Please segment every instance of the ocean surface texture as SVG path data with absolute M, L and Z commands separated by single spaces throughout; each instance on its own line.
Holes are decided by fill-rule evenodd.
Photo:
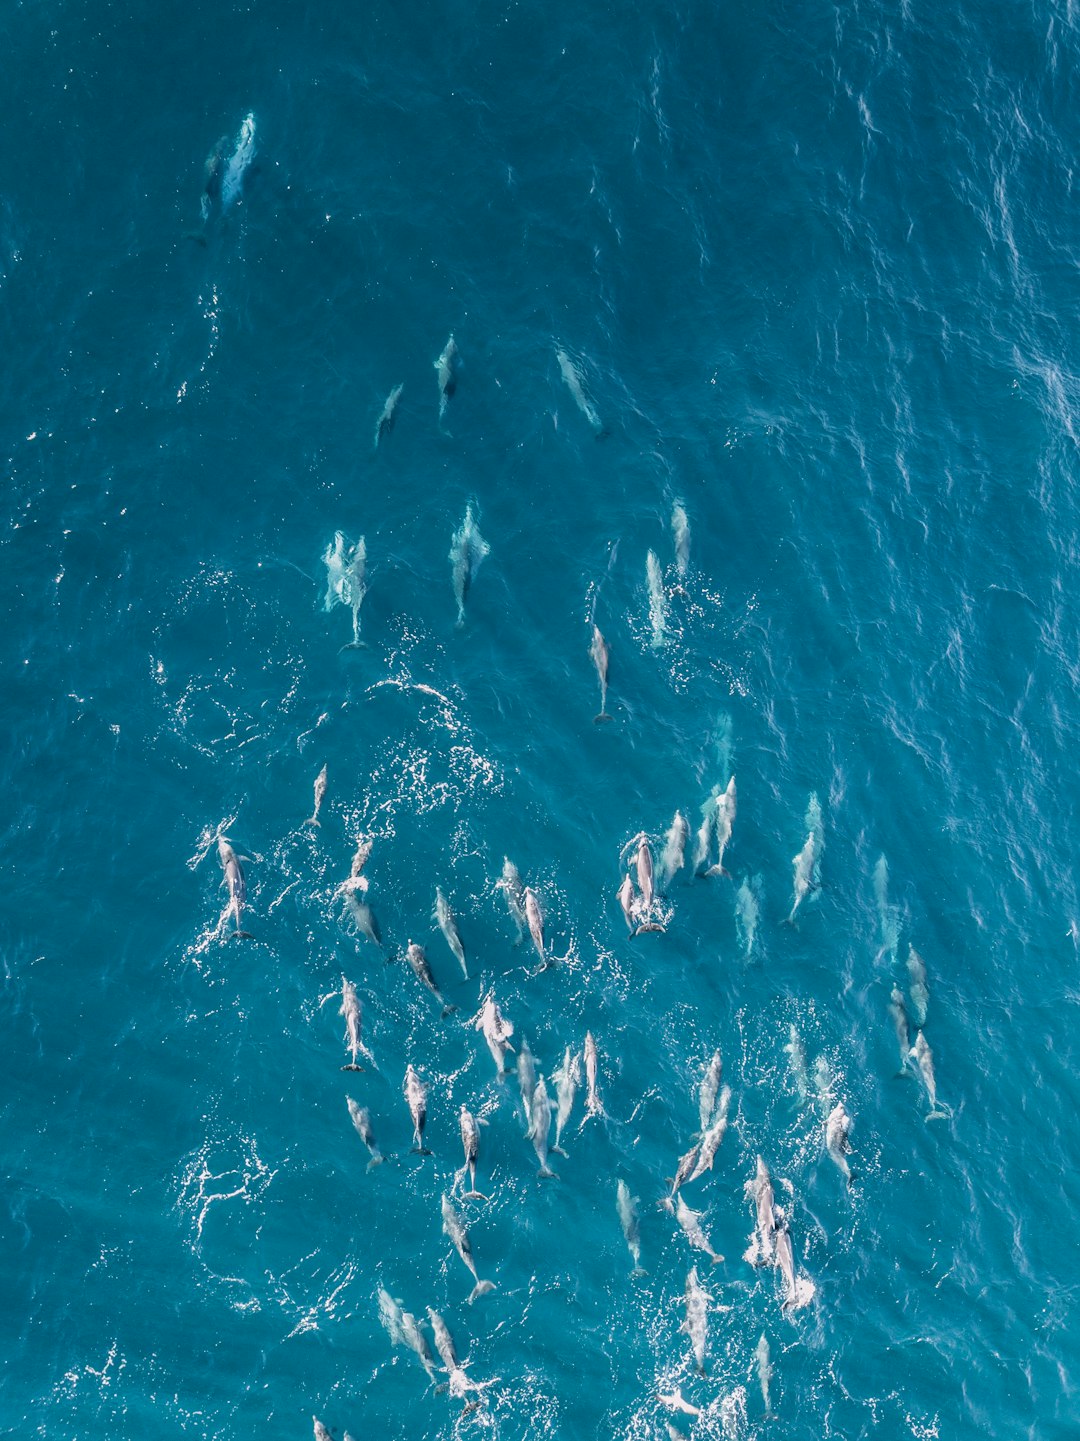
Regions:
M 0 1432 L 55 1441 L 305 1441 L 312 1436 L 510 1441 L 1074 1437 L 1080 1423 L 1078 710 L 1080 474 L 1080 16 L 1071 0 L 819 4 L 241 3 L 43 3 L 5 7 L 5 138 L 0 166 L 3 788 Z M 462 1107 L 478 1126 L 475 1185 L 463 1169 Z M 434 918 L 437 889 L 456 918 L 463 963 Z M 350 1052 L 343 1009 L 355 989 L 361 1034 Z M 405 1081 L 427 1110 L 418 1154 Z

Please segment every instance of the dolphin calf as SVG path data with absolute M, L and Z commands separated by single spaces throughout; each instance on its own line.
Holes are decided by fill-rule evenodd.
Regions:
M 532 1103 L 537 1081 L 534 1059 L 527 1041 L 523 1038 L 517 1059 L 517 1070 L 527 1135 L 532 1128 Z
M 617 894 L 621 909 L 629 931 L 632 936 L 636 932 L 637 922 L 635 917 L 636 895 L 631 875 L 627 874 L 624 878 Z
M 369 1110 L 365 1107 L 360 1107 L 354 1099 L 347 1097 L 347 1104 L 350 1116 L 358 1134 L 370 1152 L 370 1159 L 368 1165 L 368 1171 L 385 1160 L 375 1140 Z
M 428 1088 L 420 1079 L 413 1066 L 409 1062 L 405 1075 L 403 1091 L 408 1104 L 414 1128 L 414 1140 L 413 1153 L 425 1156 L 432 1154 L 431 1150 L 423 1145 L 423 1134 L 427 1117 L 427 1100 Z
M 230 916 L 234 922 L 234 935 L 238 938 L 251 938 L 251 933 L 241 929 L 241 918 L 247 900 L 246 883 L 239 857 L 225 837 L 219 835 L 217 840 L 220 863 L 223 871 L 222 885 L 227 886 L 229 897 L 228 903 L 218 923 L 218 932 L 221 932 Z
M 556 357 L 562 377 L 570 391 L 578 407 L 599 439 L 605 434 L 604 427 L 596 410 L 585 394 L 580 371 L 565 351 L 559 347 L 556 351 Z
M 490 547 L 481 534 L 476 523 L 470 502 L 461 526 L 453 535 L 449 555 L 451 564 L 453 589 L 458 608 L 456 627 L 460 629 L 464 625 L 465 603 L 473 580 L 482 562 L 490 552 Z
M 434 1384 L 437 1376 L 434 1360 L 426 1339 L 416 1318 L 410 1312 L 401 1312 L 401 1329 L 404 1342 L 416 1355 L 428 1375 L 430 1381 Z
M 444 349 L 433 365 L 436 370 L 440 397 L 439 406 L 439 417 L 440 425 L 444 417 L 449 399 L 453 396 L 456 388 L 455 362 L 458 355 L 458 348 L 452 333 Z
M 399 384 L 392 389 L 385 402 L 375 426 L 373 449 L 378 449 L 380 442 L 393 428 L 395 420 L 395 414 L 404 388 L 403 384 Z
M 825 1144 L 827 1153 L 841 1172 L 850 1187 L 852 1183 L 852 1172 L 847 1157 L 851 1150 L 849 1135 L 852 1124 L 851 1118 L 847 1113 L 842 1101 L 838 1101 L 826 1119 L 825 1128 Z
M 468 979 L 465 951 L 455 917 L 441 889 L 437 886 L 433 917 L 437 922 L 452 952 L 459 962 L 465 979 Z
M 900 1057 L 901 1074 L 906 1074 L 910 1065 L 911 1047 L 909 1024 L 902 991 L 895 985 L 891 992 L 889 1010 L 894 1025 Z
M 606 701 L 609 658 L 608 645 L 595 622 L 592 628 L 593 632 L 589 652 L 595 666 L 600 686 L 601 710 L 594 718 L 595 723 L 610 721 L 612 717 L 606 713 Z
M 467 1300 L 470 1305 L 479 1297 L 495 1289 L 495 1283 L 480 1279 L 476 1267 L 463 1221 L 444 1192 L 441 1201 L 444 1233 L 448 1236 L 463 1262 L 473 1276 L 476 1283 Z
M 624 1238 L 634 1264 L 633 1276 L 645 1275 L 641 1265 L 640 1225 L 637 1209 L 638 1199 L 632 1196 L 624 1180 L 620 1179 L 617 1184 L 616 1204 Z
M 327 767 L 325 763 L 314 782 L 314 808 L 312 816 L 304 823 L 316 827 L 320 825 L 319 814 L 327 787 Z
M 737 808 L 736 785 L 733 775 L 724 791 L 718 798 L 713 813 L 713 825 L 718 851 L 718 860 L 714 866 L 709 867 L 706 874 L 710 875 L 717 874 L 723 876 L 730 875 L 723 865 L 725 852 L 730 841 Z

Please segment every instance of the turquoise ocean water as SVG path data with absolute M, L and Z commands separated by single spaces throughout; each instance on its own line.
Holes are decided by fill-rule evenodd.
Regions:
M 310 1437 L 313 1415 L 341 1438 L 746 1438 L 1071 1437 L 1080 1411 L 1077 1082 L 1080 896 L 1074 873 L 1080 660 L 1078 76 L 1080 21 L 1072 4 L 605 5 L 50 4 L 6 8 L 7 109 L 0 168 L 0 414 L 3 430 L 3 795 L 0 1431 L 58 1439 Z M 473 1018 L 489 990 L 554 1093 L 563 1053 L 595 1038 L 603 1116 L 585 1121 L 584 1077 L 551 1182 L 539 1179 L 515 1074 L 501 1081 Z M 623 848 L 644 830 L 659 854 L 676 809 L 697 829 L 733 774 L 739 801 L 722 877 L 677 873 L 657 907 L 667 930 L 630 937 L 617 901 Z M 724 1261 L 713 1265 L 658 1203 L 699 1127 L 699 1084 L 716 1049 L 731 1102 L 713 1167 L 681 1192 Z M 441 1314 L 482 1400 L 467 1411 L 380 1322 L 380 1288 L 421 1321 Z M 785 1308 L 782 1273 L 747 1263 L 758 1156 L 770 1172 L 804 1305 Z M 925 1015 L 943 1120 L 899 1048 L 889 998 L 898 987 L 916 1040 L 909 948 L 926 962 Z M 335 532 L 368 553 L 359 650 L 347 605 L 323 609 Z M 508 856 L 537 895 L 554 964 L 541 970 L 496 884 Z M 221 939 L 221 831 L 245 859 L 251 940 Z M 448 552 L 468 506 L 489 548 L 458 616 Z M 381 946 L 359 935 L 339 891 L 361 836 Z M 374 1066 L 343 1073 L 342 977 L 356 986 Z M 491 1293 L 480 1297 L 442 1227 L 441 1196 L 452 1195 Z M 461 1197 L 460 1106 L 482 1117 L 477 1200 Z M 709 1298 L 703 1376 L 695 1367 L 684 1297 L 693 1265 Z M 402 1084 L 409 1063 L 428 1086 L 427 1157 L 416 1156 Z M 840 1101 L 851 1118 L 851 1186 L 825 1149 L 825 1118 Z M 430 916 L 437 886 L 453 904 L 467 952 L 468 981 Z M 615 1204 L 620 1180 L 639 1201 L 641 1274 L 636 1274 Z M 425 947 L 448 1017 L 400 959 L 410 939 Z M 606 725 L 589 647 L 593 619 L 611 650 Z M 346 1105 L 365 1106 L 387 1164 L 371 1169 Z M 793 911 L 796 858 L 812 829 L 814 886 Z M 453 334 L 456 381 L 441 418 L 436 363 Z M 689 519 L 689 561 L 681 572 L 671 522 L 677 504 Z M 384 400 L 401 384 L 393 428 L 373 443 Z M 757 1355 L 764 1334 L 772 1370 L 767 1414 Z M 250 114 L 254 152 L 226 170 Z M 304 825 L 325 764 L 321 827 Z

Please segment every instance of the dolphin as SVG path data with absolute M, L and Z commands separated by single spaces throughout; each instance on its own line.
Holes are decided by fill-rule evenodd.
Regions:
M 347 1097 L 347 1104 L 352 1121 L 358 1134 L 369 1150 L 370 1158 L 368 1165 L 368 1171 L 385 1160 L 375 1140 L 369 1110 L 365 1107 L 361 1107 L 351 1097 Z
M 509 911 L 517 926 L 519 943 L 522 938 L 527 925 L 524 902 L 524 890 L 518 869 L 508 857 L 504 857 L 504 862 L 501 877 L 496 886 L 504 891 Z
M 926 1023 L 929 997 L 926 966 L 919 953 L 909 945 L 907 964 L 909 976 L 909 992 L 912 1008 L 912 1014 L 918 1027 L 923 1027 Z
M 436 1380 L 436 1369 L 430 1349 L 416 1318 L 407 1312 L 401 1312 L 401 1328 L 404 1342 L 417 1356 L 433 1384 Z
M 376 945 L 381 946 L 381 934 L 373 913 L 366 901 L 361 898 L 361 894 L 366 888 L 366 884 L 361 887 L 358 883 L 350 886 L 343 893 L 345 908 L 360 932 Z M 364 877 L 358 878 L 363 881 Z
M 365 648 L 360 638 L 359 615 L 366 593 L 366 545 L 364 536 L 359 538 L 348 559 L 345 575 L 345 587 L 342 601 L 351 608 L 352 617 L 353 640 L 342 647 L 342 650 Z
M 759 918 L 759 904 L 755 882 L 745 877 L 741 883 L 736 894 L 736 925 L 746 958 L 753 954 Z
M 755 1358 L 758 1378 L 765 1410 L 766 1417 L 771 1416 L 769 1396 L 773 1370 L 770 1360 L 770 1351 L 766 1335 L 762 1333 L 755 1351 Z
M 888 864 L 883 853 L 874 866 L 873 881 L 881 934 L 881 945 L 877 954 L 878 961 L 888 954 L 895 961 L 899 938 L 899 908 L 888 901 Z
M 676 501 L 673 507 L 671 517 L 671 527 L 673 535 L 677 570 L 680 577 L 685 577 L 688 571 L 690 547 L 690 532 L 687 514 L 681 501 Z
M 586 1113 L 581 1125 L 592 1116 L 605 1116 L 604 1109 L 598 1095 L 597 1085 L 598 1067 L 598 1053 L 596 1043 L 591 1031 L 587 1031 L 584 1044 L 584 1052 L 586 1076 Z
M 722 1053 L 717 1049 L 711 1058 L 699 1087 L 699 1114 L 700 1128 L 702 1135 L 707 1130 L 712 1120 L 720 1087 L 722 1075 Z
M 636 929 L 636 923 L 634 911 L 636 900 L 636 894 L 631 876 L 627 874 L 624 878 L 617 895 L 629 931 L 632 936 Z
M 686 1317 L 679 1329 L 690 1337 L 698 1373 L 704 1375 L 704 1356 L 707 1337 L 707 1313 L 708 1303 L 711 1298 L 700 1284 L 695 1266 L 688 1275 L 684 1303 L 686 1307 Z
M 902 991 L 894 985 L 890 998 L 889 1011 L 893 1021 L 900 1055 L 901 1075 L 906 1074 L 910 1063 L 911 1044 L 908 1019 Z
M 589 652 L 597 672 L 600 686 L 601 710 L 594 718 L 595 724 L 610 721 L 612 717 L 606 713 L 606 701 L 609 658 L 608 645 L 595 622 L 592 628 L 593 632 Z
M 736 785 L 733 775 L 724 791 L 718 798 L 713 813 L 713 825 L 717 839 L 718 859 L 715 865 L 709 867 L 706 874 L 726 876 L 730 874 L 723 865 L 725 852 L 730 841 L 737 808 Z
M 523 1038 L 517 1059 L 517 1069 L 527 1134 L 532 1129 L 532 1103 L 537 1081 L 534 1059 L 527 1041 Z
M 481 1031 L 496 1065 L 500 1077 L 506 1074 L 505 1059 L 506 1052 L 514 1049 L 508 1038 L 514 1034 L 514 1025 L 504 1018 L 490 991 L 482 1003 L 480 1011 L 473 1021 L 474 1028 Z
M 314 1430 L 314 1441 L 332 1441 L 331 1434 L 324 1424 L 316 1417 L 313 1416 Z
M 931 1104 L 931 1110 L 924 1119 L 928 1121 L 938 1119 L 947 1119 L 951 1114 L 950 1110 L 938 1104 L 932 1052 L 921 1029 L 917 1033 L 915 1042 L 909 1054 L 915 1061 Z
M 342 1070 L 359 1071 L 363 1069 L 357 1062 L 358 1055 L 363 1054 L 367 1060 L 374 1065 L 374 1058 L 361 1040 L 361 1007 L 359 998 L 353 985 L 343 975 L 342 980 L 342 1002 L 339 1013 L 344 1017 L 346 1025 L 345 1042 L 351 1058 L 350 1063 L 342 1066 Z
M 565 1157 L 567 1153 L 561 1148 L 561 1138 L 566 1123 L 570 1116 L 577 1089 L 581 1079 L 580 1057 L 567 1045 L 561 1067 L 555 1075 L 557 1087 L 557 1108 L 555 1141 L 551 1150 Z
M 715 1121 L 703 1134 L 697 1149 L 696 1159 L 689 1175 L 685 1177 L 687 1183 L 700 1178 L 706 1170 L 711 1170 L 716 1153 L 721 1143 L 727 1128 L 727 1114 L 731 1096 L 730 1086 L 723 1086 Z
M 665 838 L 665 846 L 661 858 L 659 870 L 659 882 L 662 889 L 668 886 L 676 873 L 685 866 L 685 850 L 689 834 L 689 827 L 686 817 L 677 810 Z
M 851 1150 L 849 1135 L 852 1124 L 851 1118 L 847 1113 L 842 1101 L 838 1101 L 826 1119 L 825 1128 L 825 1142 L 827 1153 L 837 1166 L 850 1187 L 852 1183 L 852 1174 L 850 1166 L 846 1158 Z
M 229 917 L 234 919 L 234 935 L 238 938 L 252 938 L 250 933 L 241 928 L 241 917 L 246 904 L 247 895 L 245 878 L 239 858 L 225 837 L 219 835 L 217 839 L 219 858 L 223 872 L 222 884 L 228 887 L 229 901 L 219 921 L 218 932 L 222 931 Z
M 458 1359 L 453 1340 L 441 1315 L 429 1306 L 427 1312 L 432 1329 L 437 1351 L 448 1374 L 450 1395 L 457 1399 L 462 1399 L 470 1392 L 481 1392 L 495 1382 L 498 1378 L 483 1382 L 473 1382 Z M 474 1409 L 480 1401 L 472 1401 L 466 1407 L 466 1411 Z
M 649 601 L 649 615 L 652 634 L 651 644 L 653 648 L 661 648 L 667 638 L 668 603 L 659 562 L 655 552 L 650 549 L 647 554 L 646 563 L 646 572 Z
M 434 364 L 437 374 L 440 397 L 439 408 L 439 422 L 443 420 L 449 399 L 453 396 L 456 388 L 455 362 L 458 355 L 458 348 L 452 333 L 444 349 Z
M 377 449 L 381 441 L 393 428 L 395 420 L 395 415 L 403 390 L 403 384 L 398 384 L 391 391 L 376 422 L 375 428 L 373 449 Z
M 471 1190 L 462 1194 L 468 1199 L 487 1199 L 476 1188 L 476 1168 L 479 1146 L 479 1131 L 476 1119 L 463 1103 L 459 1113 L 459 1125 L 465 1161 L 465 1166 L 460 1174 L 463 1179 L 466 1170 L 469 1174 Z
M 338 886 L 337 893 L 342 894 L 351 891 L 360 890 L 364 892 L 367 888 L 367 880 L 362 878 L 362 873 L 371 852 L 373 844 L 373 837 L 361 835 L 358 838 L 357 847 L 352 860 L 349 879 Z
M 431 1150 L 423 1145 L 423 1134 L 427 1117 L 427 1098 L 428 1088 L 420 1079 L 413 1066 L 408 1063 L 403 1086 L 403 1091 L 408 1104 L 414 1127 L 414 1142 L 413 1153 L 425 1156 L 432 1154 Z
M 227 211 L 241 196 L 244 180 L 255 153 L 255 137 L 256 127 L 253 113 L 249 112 L 242 123 L 234 151 L 227 161 L 221 184 L 221 202 L 223 211 Z
M 400 1304 L 385 1289 L 380 1287 L 378 1291 L 378 1297 L 380 1316 L 380 1322 L 387 1331 L 393 1344 L 405 1344 L 403 1321 L 405 1317 Z
M 676 1165 L 674 1174 L 670 1181 L 671 1189 L 669 1195 L 660 1203 L 664 1209 L 673 1212 L 675 1197 L 681 1186 L 691 1179 L 700 1158 L 701 1147 L 700 1142 L 695 1142 L 679 1159 Z
M 579 369 L 563 349 L 557 348 L 556 357 L 562 377 L 569 389 L 578 407 L 599 439 L 606 433 L 597 411 L 585 394 Z
M 327 767 L 325 763 L 314 782 L 314 808 L 312 816 L 304 823 L 316 827 L 320 825 L 319 814 L 327 787 Z
M 700 1224 L 702 1213 L 694 1211 L 686 1205 L 680 1193 L 677 1197 L 675 1214 L 679 1224 L 692 1247 L 702 1251 L 709 1256 L 714 1265 L 723 1261 L 724 1257 L 713 1249 Z
M 616 1203 L 624 1238 L 634 1263 L 633 1275 L 637 1276 L 646 1274 L 641 1267 L 640 1225 L 637 1210 L 638 1199 L 632 1196 L 624 1180 L 618 1179 Z
M 405 957 L 414 974 L 420 982 L 442 1006 L 442 1014 L 444 1018 L 453 1013 L 456 1007 L 446 1003 L 436 983 L 425 953 L 422 947 L 410 940 L 407 947 Z
M 784 1049 L 789 1056 L 790 1068 L 800 1100 L 807 1101 L 809 1094 L 809 1076 L 805 1048 L 796 1026 L 792 1023 L 789 1027 L 789 1040 Z
M 468 979 L 465 951 L 454 915 L 441 889 L 437 886 L 433 917 L 437 922 L 451 950 L 461 966 L 465 979 Z
M 474 577 L 484 559 L 490 552 L 490 547 L 481 534 L 477 526 L 470 502 L 461 526 L 453 535 L 449 555 L 451 564 L 453 589 L 458 608 L 456 625 L 459 629 L 464 625 L 465 603 Z
M 523 894 L 523 900 L 524 910 L 529 930 L 544 967 L 550 964 L 545 952 L 543 918 L 537 897 L 531 887 L 525 887 Z
M 544 1079 L 542 1075 L 537 1082 L 533 1093 L 529 1110 L 530 1125 L 529 1136 L 533 1143 L 539 1164 L 539 1177 L 557 1179 L 556 1173 L 548 1167 L 548 1142 L 551 1120 L 551 1108 Z
M 743 1258 L 754 1265 L 761 1265 L 771 1261 L 774 1256 L 777 1221 L 772 1180 L 760 1154 L 757 1158 L 757 1167 L 755 1176 L 745 1184 L 744 1190 L 748 1199 L 753 1201 L 755 1210 L 755 1230 Z
M 796 914 L 807 894 L 819 886 L 819 870 L 822 845 L 822 826 L 820 805 L 816 793 L 811 793 L 806 819 L 807 837 L 801 850 L 793 859 L 794 876 L 793 887 L 793 906 L 786 920 L 787 924 L 794 926 Z
M 462 1260 L 473 1276 L 476 1283 L 472 1292 L 467 1299 L 470 1305 L 479 1297 L 495 1289 L 495 1283 L 479 1278 L 466 1231 L 462 1219 L 444 1192 L 441 1201 L 444 1233 L 448 1236 Z

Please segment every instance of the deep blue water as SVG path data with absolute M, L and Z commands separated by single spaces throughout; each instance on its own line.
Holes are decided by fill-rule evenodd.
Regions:
M 473 6 L 102 5 L 8 7 L 5 142 L 0 151 L 0 398 L 4 467 L 1 781 L 4 795 L 0 1429 L 52 1438 L 309 1437 L 317 1415 L 335 1436 L 557 1438 L 854 1437 L 1070 1437 L 1080 1409 L 1077 1084 L 1080 894 L 1074 875 L 1080 658 L 1078 78 L 1080 19 L 1072 5 Z M 606 1118 L 585 1122 L 580 1091 L 555 1181 L 539 1181 L 514 1076 L 502 1083 L 472 1019 L 489 988 L 546 1077 L 593 1033 Z M 665 933 L 629 937 L 616 899 L 622 847 L 700 809 L 735 774 L 739 805 L 723 876 L 671 883 Z M 697 1086 L 715 1048 L 733 1096 L 714 1170 L 684 1189 L 724 1263 L 712 1266 L 656 1204 L 699 1123 Z M 484 1397 L 465 1414 L 379 1322 L 380 1287 L 420 1318 L 437 1308 Z M 763 1157 L 812 1301 L 785 1311 L 780 1274 L 742 1260 L 755 1219 L 743 1189 Z M 913 945 L 927 962 L 929 1043 L 945 1121 L 900 1059 L 888 1002 Z M 461 1164 L 460 1105 L 483 1116 L 477 1201 L 456 1199 L 491 1294 L 465 1305 L 473 1281 L 441 1231 L 440 1202 Z M 368 549 L 360 651 L 345 606 L 325 611 L 325 552 L 337 531 Z M 506 855 L 538 893 L 555 965 L 540 972 L 496 885 Z M 210 151 L 229 155 L 250 112 L 257 142 L 236 203 L 200 215 Z M 245 857 L 251 940 L 220 940 L 222 828 Z M 361 833 L 375 838 L 365 873 L 384 946 L 359 938 L 337 895 Z M 450 543 L 470 503 L 489 548 L 456 629 Z M 356 984 L 375 1068 L 343 1074 L 341 976 Z M 811 794 L 821 804 L 820 886 L 788 917 Z M 681 1300 L 694 1262 L 711 1296 L 704 1377 L 695 1371 Z M 823 1116 L 840 1099 L 853 1119 L 850 1189 L 825 1150 Z M 428 1159 L 411 1155 L 406 1064 L 429 1084 Z M 451 898 L 468 952 L 468 982 L 429 917 L 437 885 Z M 395 956 L 418 940 L 456 1013 L 446 1018 Z M 620 1178 L 640 1200 L 642 1276 L 635 1276 L 614 1203 Z M 588 649 L 593 617 L 611 647 L 607 726 Z M 388 1163 L 371 1171 L 345 1104 L 365 1104 Z M 435 363 L 452 333 L 460 358 L 442 423 Z M 654 632 L 646 576 L 650 549 L 661 566 L 668 621 Z M 677 502 L 690 519 L 690 567 L 679 576 L 670 521 Z M 600 425 L 591 425 L 561 375 L 556 351 L 571 357 Z M 796 1027 L 812 1074 L 803 1097 L 784 1049 Z M 750 955 L 735 900 L 745 883 L 760 907 Z M 774 1370 L 767 1418 L 754 1357 L 764 1332 Z M 384 399 L 403 384 L 393 430 L 372 445 Z M 329 782 L 319 829 L 304 825 L 322 765 Z M 666 1410 L 657 1397 L 678 1388 L 700 1416 Z

